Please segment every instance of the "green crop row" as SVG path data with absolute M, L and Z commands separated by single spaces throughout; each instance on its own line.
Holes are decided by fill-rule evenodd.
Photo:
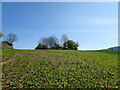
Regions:
M 118 69 L 119 71 L 118 64 L 118 55 L 116 54 L 94 51 L 88 51 L 60 50 L 21 50 L 7 49 L 3 49 L 3 62 L 8 62 L 6 61 L 11 60 L 11 62 L 4 64 L 3 65 L 2 72 L 3 70 L 3 75 L 2 82 L 3 88 L 7 87 L 16 88 L 118 88 L 120 83 L 120 80 L 118 76 Z

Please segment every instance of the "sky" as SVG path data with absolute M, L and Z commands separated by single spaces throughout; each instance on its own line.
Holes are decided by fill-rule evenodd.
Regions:
M 116 2 L 3 2 L 2 5 L 2 31 L 4 35 L 3 40 L 4 40 L 6 35 L 9 33 L 13 33 L 17 35 L 18 39 L 18 41 L 14 43 L 14 48 L 17 49 L 34 49 L 37 45 L 41 37 L 42 38 L 43 37 L 56 36 L 59 40 L 63 34 L 66 34 L 70 40 L 73 40 L 79 42 L 79 50 L 93 50 L 104 49 L 118 45 L 118 3 Z

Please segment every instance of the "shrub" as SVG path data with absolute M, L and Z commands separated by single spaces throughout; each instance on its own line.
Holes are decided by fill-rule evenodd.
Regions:
M 2 41 L 2 45 L 13 46 L 13 44 L 7 41 Z
M 63 48 L 66 48 L 70 50 L 77 50 L 78 44 L 78 43 L 73 42 L 75 41 L 69 40 L 65 42 L 63 46 L 65 47 Z
M 35 49 L 47 49 L 47 47 L 45 45 L 39 44 L 38 45 Z
M 62 47 L 58 44 L 53 44 L 55 45 L 50 48 L 52 49 L 61 49 Z

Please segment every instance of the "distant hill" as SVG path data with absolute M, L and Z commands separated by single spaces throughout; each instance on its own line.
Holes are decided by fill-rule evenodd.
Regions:
M 112 47 L 107 49 L 102 49 L 104 50 L 115 51 L 120 51 L 120 46 L 114 46 L 116 47 Z

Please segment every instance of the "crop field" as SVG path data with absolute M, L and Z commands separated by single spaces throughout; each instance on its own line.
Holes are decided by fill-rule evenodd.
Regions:
M 112 51 L 90 51 L 60 50 L 23 50 L 7 49 L 3 49 L 2 52 L 3 52 L 2 57 L 2 87 L 4 88 L 8 87 L 15 88 L 118 88 L 120 84 L 120 80 L 118 76 L 118 52 Z

